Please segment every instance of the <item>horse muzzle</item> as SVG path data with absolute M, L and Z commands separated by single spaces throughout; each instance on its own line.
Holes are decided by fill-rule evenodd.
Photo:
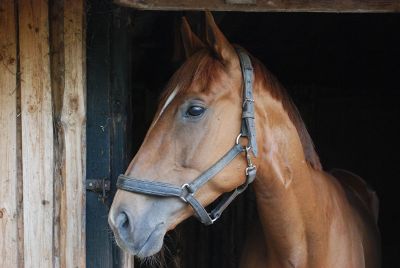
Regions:
M 119 246 L 125 251 L 140 258 L 143 258 L 151 256 L 155 254 L 161 250 L 163 243 L 163 239 L 167 229 L 166 222 L 155 219 L 152 221 L 144 221 L 140 222 L 136 221 L 133 214 L 127 210 L 120 209 L 115 211 L 110 211 L 108 220 L 115 237 L 115 240 Z

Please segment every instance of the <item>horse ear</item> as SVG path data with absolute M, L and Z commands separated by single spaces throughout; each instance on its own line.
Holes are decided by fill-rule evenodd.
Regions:
M 201 49 L 206 47 L 204 43 L 193 33 L 187 20 L 185 16 L 182 19 L 181 30 L 181 34 L 184 48 L 186 57 L 187 58 L 189 57 Z
M 219 59 L 225 63 L 229 63 L 237 60 L 237 54 L 234 48 L 226 38 L 216 24 L 211 12 L 207 11 L 205 12 L 206 30 L 206 40 L 209 45 L 213 50 Z

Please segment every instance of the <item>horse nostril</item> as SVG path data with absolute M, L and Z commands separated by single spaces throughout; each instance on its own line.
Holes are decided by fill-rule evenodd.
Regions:
M 130 224 L 129 225 L 129 220 L 126 216 L 125 218 L 125 221 L 121 224 L 122 228 L 127 229 L 128 229 Z
M 128 215 L 124 211 L 120 212 L 116 219 L 116 226 L 118 229 L 125 230 L 129 230 L 130 228 L 130 223 Z

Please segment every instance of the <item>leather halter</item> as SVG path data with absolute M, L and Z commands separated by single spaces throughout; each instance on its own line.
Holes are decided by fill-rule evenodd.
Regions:
M 212 224 L 220 217 L 222 213 L 235 198 L 246 189 L 248 185 L 254 181 L 256 174 L 256 167 L 252 164 L 250 152 L 252 150 L 253 155 L 257 157 L 257 150 L 253 91 L 253 69 L 250 58 L 244 50 L 240 48 L 236 48 L 240 61 L 244 84 L 243 91 L 242 121 L 241 126 L 241 132 L 238 136 L 233 147 L 221 158 L 212 166 L 191 182 L 178 186 L 171 184 L 162 182 L 140 179 L 122 175 L 118 176 L 117 186 L 119 189 L 131 192 L 162 197 L 178 197 L 184 202 L 190 205 L 201 222 L 206 225 Z M 194 196 L 198 189 L 206 183 L 229 164 L 236 156 L 244 152 L 248 163 L 245 171 L 246 179 L 245 183 L 229 193 L 225 193 L 222 198 L 213 210 L 209 213 Z M 242 146 L 238 140 L 242 137 L 247 137 L 248 143 L 246 146 Z

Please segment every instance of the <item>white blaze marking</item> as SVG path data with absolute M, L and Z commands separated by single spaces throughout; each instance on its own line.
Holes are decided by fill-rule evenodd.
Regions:
M 178 88 L 177 86 L 171 94 L 170 94 L 161 110 L 157 119 L 159 118 L 167 107 L 172 101 L 174 99 L 178 92 Z
M 152 129 L 159 119 L 167 107 L 173 100 L 176 96 L 179 90 L 179 89 L 178 85 L 174 90 L 168 97 L 160 111 L 156 119 L 149 129 L 149 132 Z

